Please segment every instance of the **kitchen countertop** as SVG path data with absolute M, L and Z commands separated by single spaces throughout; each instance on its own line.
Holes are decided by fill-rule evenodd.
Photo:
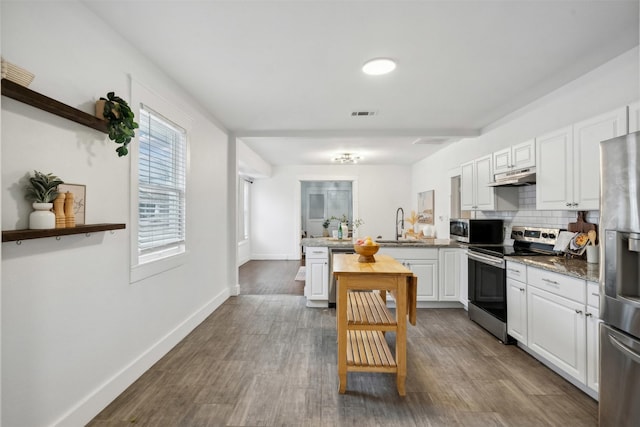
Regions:
M 419 239 L 417 240 L 404 240 L 400 242 L 379 242 L 380 247 L 391 247 L 424 248 L 462 248 L 462 246 L 455 241 L 447 239 Z M 321 238 L 303 238 L 300 244 L 304 247 L 318 247 L 341 248 L 352 247 L 354 243 L 350 238 L 340 240 L 332 238 L 325 237 Z
M 582 259 L 568 259 L 563 257 L 549 256 L 536 256 L 532 257 L 520 256 L 509 256 L 507 260 L 550 271 L 594 282 L 599 282 L 599 264 L 591 264 Z

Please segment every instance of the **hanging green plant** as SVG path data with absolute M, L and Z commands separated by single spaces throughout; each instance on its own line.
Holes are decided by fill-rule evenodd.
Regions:
M 107 122 L 108 135 L 111 140 L 118 144 L 123 144 L 115 150 L 119 157 L 128 155 L 128 146 L 135 134 L 134 129 L 138 128 L 138 124 L 134 120 L 134 114 L 126 101 L 120 97 L 116 96 L 114 92 L 109 92 L 106 98 L 101 97 L 97 104 L 96 112 L 100 118 L 100 114 Z

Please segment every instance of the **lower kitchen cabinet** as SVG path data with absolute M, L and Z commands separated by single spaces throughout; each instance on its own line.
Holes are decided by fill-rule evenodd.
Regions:
M 580 382 L 586 382 L 586 338 L 585 307 L 583 303 L 576 302 L 530 285 L 527 288 L 528 340 L 528 347 Z
M 467 277 L 466 273 L 467 267 L 465 250 L 457 248 L 413 248 L 381 247 L 378 253 L 392 256 L 412 271 L 418 280 L 417 297 L 417 302 L 428 302 L 455 303 L 455 307 L 461 300 L 462 280 L 466 285 Z M 446 305 L 451 308 L 454 305 Z M 466 289 L 464 292 L 466 297 Z
M 325 307 L 328 305 L 329 291 L 329 277 L 328 254 L 328 248 L 324 247 L 307 247 L 305 258 L 306 273 L 304 294 L 307 301 L 307 306 L 314 307 Z
M 518 281 L 512 278 L 507 277 L 506 283 L 507 299 L 507 333 L 516 340 L 526 345 L 527 343 L 527 303 L 526 284 Z
M 460 294 L 462 275 L 462 258 L 464 254 L 464 250 L 458 249 L 439 249 L 439 278 L 438 301 L 460 301 Z
M 587 363 L 586 382 L 588 387 L 597 393 L 599 390 L 599 327 L 602 322 L 599 317 L 599 287 L 598 283 L 591 282 L 587 282 L 587 293 L 586 322 L 586 343 Z
M 408 260 L 398 260 L 404 265 L 411 270 L 418 279 L 417 296 L 417 301 L 438 301 L 438 289 L 437 285 L 438 281 L 438 260 L 422 260 L 410 259 Z

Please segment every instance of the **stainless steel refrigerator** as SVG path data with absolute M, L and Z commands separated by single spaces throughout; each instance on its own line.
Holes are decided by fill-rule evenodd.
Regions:
M 628 135 L 601 142 L 600 147 L 601 176 L 600 185 L 600 235 L 601 249 L 600 279 L 601 317 L 603 321 L 600 330 L 600 373 L 599 412 L 600 426 L 640 426 L 640 131 Z

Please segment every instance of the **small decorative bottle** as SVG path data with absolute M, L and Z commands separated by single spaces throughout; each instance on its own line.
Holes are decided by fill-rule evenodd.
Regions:
M 72 192 L 67 192 L 65 198 L 64 206 L 65 220 L 65 224 L 67 228 L 71 228 L 75 227 L 74 203 L 74 196 Z
M 65 193 L 58 193 L 57 197 L 53 203 L 54 207 L 55 219 L 55 228 L 66 228 L 66 218 L 64 213 Z
M 338 230 L 338 238 L 340 241 L 343 237 L 342 225 L 343 224 L 339 223 Z

